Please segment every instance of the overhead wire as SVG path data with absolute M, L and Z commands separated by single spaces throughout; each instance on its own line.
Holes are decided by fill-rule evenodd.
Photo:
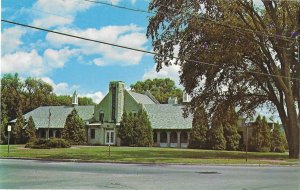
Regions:
M 197 16 L 201 19 L 209 21 L 221 26 L 229 28 L 234 28 L 239 30 L 248 32 L 252 33 L 256 33 L 258 35 L 267 36 L 273 38 L 281 39 L 286 41 L 293 42 L 295 41 L 295 39 L 290 37 L 282 36 L 274 34 L 269 34 L 263 33 L 260 31 L 253 30 L 232 25 L 222 23 L 218 21 L 208 18 L 198 15 L 195 16 Z M 82 0 L 84 1 L 92 3 L 100 4 L 109 6 L 121 9 L 123 9 L 131 11 L 146 13 L 155 15 L 158 12 L 132 8 L 126 6 L 109 3 L 98 0 Z M 164 7 L 177 11 L 181 11 L 181 10 L 174 8 L 170 7 L 160 4 L 160 6 Z M 182 12 L 186 14 L 190 14 L 192 13 L 184 12 Z M 192 14 L 193 15 L 194 15 L 196 14 Z
M 126 46 L 113 43 L 107 42 L 102 41 L 88 38 L 71 34 L 66 33 L 48 29 L 30 25 L 12 21 L 4 19 L 1 19 L 1 22 L 3 22 L 7 23 L 21 26 L 34 29 L 43 31 L 56 34 L 65 36 L 79 39 L 83 40 L 97 43 L 102 44 L 109 45 L 115 47 L 126 49 L 139 52 L 155 55 L 161 56 L 165 56 L 164 55 L 159 53 L 145 50 L 131 47 Z M 180 58 L 176 56 L 166 56 L 170 58 L 188 62 L 192 62 L 210 66 L 219 67 L 219 65 L 211 63 L 204 62 L 196 60 L 186 59 Z M 279 75 L 263 73 L 252 71 L 247 71 L 245 72 L 256 74 L 267 76 L 278 77 L 296 80 L 299 81 L 300 81 L 300 79 L 298 78 L 288 77 Z

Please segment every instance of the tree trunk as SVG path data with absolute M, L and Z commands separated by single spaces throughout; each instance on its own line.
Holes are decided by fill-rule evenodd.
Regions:
M 293 98 L 287 97 L 286 98 L 287 113 L 288 119 L 288 123 L 287 121 L 288 126 L 283 126 L 288 128 L 289 134 L 287 135 L 287 139 L 289 146 L 289 158 L 299 158 L 299 133 L 300 123 L 296 109 L 297 109 L 293 100 Z
M 299 157 L 299 121 L 296 120 L 297 123 L 291 121 L 290 124 L 290 130 L 289 139 L 287 139 L 289 147 L 289 158 L 294 158 L 298 159 Z

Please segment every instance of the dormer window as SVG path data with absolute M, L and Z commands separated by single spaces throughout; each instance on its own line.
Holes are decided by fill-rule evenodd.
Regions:
M 99 119 L 100 123 L 104 123 L 104 112 L 102 111 L 100 111 L 99 115 Z
M 133 110 L 132 113 L 135 118 L 137 115 L 137 111 L 135 110 Z

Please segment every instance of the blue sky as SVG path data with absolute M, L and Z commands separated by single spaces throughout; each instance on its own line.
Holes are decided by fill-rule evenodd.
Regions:
M 167 68 L 163 68 L 158 74 L 155 70 L 155 64 L 151 55 L 80 40 L 13 25 L 1 22 L 1 74 L 18 72 L 21 78 L 32 77 L 40 78 L 49 83 L 54 87 L 54 92 L 58 94 L 65 94 L 70 95 L 75 89 L 82 96 L 87 96 L 93 98 L 95 102 L 99 102 L 107 92 L 109 81 L 116 80 L 123 80 L 128 86 L 136 81 L 159 77 L 162 78 L 169 77 L 176 81 L 178 86 L 178 66 L 174 66 Z M 147 39 L 145 34 L 150 14 L 130 11 L 99 4 L 89 2 L 82 0 L 40 0 L 36 1 L 28 0 L 3 0 L 1 5 L 2 19 L 10 20 L 41 27 L 77 35 L 89 38 L 146 50 L 152 51 L 151 40 Z M 142 9 L 146 10 L 148 6 L 148 0 L 101 0 L 101 1 L 133 8 Z

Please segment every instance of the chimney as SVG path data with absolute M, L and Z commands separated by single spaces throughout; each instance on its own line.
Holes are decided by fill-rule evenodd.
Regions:
M 75 90 L 72 97 L 72 106 L 78 106 L 78 96 L 76 90 Z
M 169 97 L 168 100 L 168 104 L 177 105 L 178 103 L 177 97 Z
M 190 98 L 189 94 L 184 91 L 183 94 L 183 102 L 185 103 L 190 102 L 191 98 Z

